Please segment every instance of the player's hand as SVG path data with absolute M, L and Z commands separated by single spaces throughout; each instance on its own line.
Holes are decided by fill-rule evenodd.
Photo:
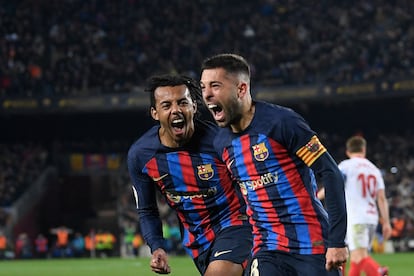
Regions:
M 159 274 L 168 274 L 172 271 L 168 263 L 168 257 L 166 252 L 161 248 L 159 248 L 154 251 L 151 258 L 150 265 L 152 271 Z
M 326 266 L 325 266 L 327 271 L 330 271 L 334 269 L 341 269 L 342 267 L 346 262 L 348 258 L 349 254 L 348 250 L 345 246 L 344 248 L 328 248 L 327 252 L 326 253 Z
M 391 236 L 392 231 L 392 227 L 391 227 L 390 223 L 384 223 L 382 226 L 382 233 L 384 240 L 388 240 Z

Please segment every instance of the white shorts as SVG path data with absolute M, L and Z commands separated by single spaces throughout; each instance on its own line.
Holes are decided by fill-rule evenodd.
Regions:
M 360 248 L 365 248 L 369 250 L 370 249 L 377 225 L 371 224 L 355 224 L 351 225 L 348 225 L 347 232 L 347 236 L 346 240 L 350 251 Z

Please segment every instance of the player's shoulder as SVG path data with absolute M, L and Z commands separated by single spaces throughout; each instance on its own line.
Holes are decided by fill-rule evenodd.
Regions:
M 287 116 L 298 115 L 298 114 L 296 111 L 289 107 L 272 103 L 263 101 L 255 101 L 256 105 L 259 109 L 259 110 L 263 110 L 265 112 L 277 112 L 278 114 Z
M 351 159 L 345 159 L 341 161 L 338 164 L 339 169 L 343 170 L 348 167 L 349 167 L 349 166 L 352 162 L 351 163 Z
M 195 119 L 195 132 L 191 140 L 193 144 L 212 144 L 220 129 L 216 124 L 209 121 Z
M 157 125 L 155 126 L 154 126 L 148 130 L 136 140 L 133 142 L 128 151 L 128 159 L 132 157 L 136 157 L 144 155 L 154 151 L 158 148 L 160 144 L 158 136 L 158 132 L 159 126 Z
M 258 118 L 263 121 L 269 122 L 270 117 L 272 122 L 278 122 L 288 123 L 292 121 L 299 120 L 297 119 L 303 120 L 302 116 L 298 113 L 292 109 L 288 107 L 267 102 L 261 101 L 255 101 L 256 111 L 254 111 L 258 114 Z
M 279 114 L 288 116 L 297 113 L 292 109 L 290 108 L 285 106 L 279 105 L 273 103 L 262 101 L 255 101 L 255 105 L 259 113 L 260 112 L 264 112 L 262 113 L 271 112 L 273 113 L 276 112 Z
M 255 101 L 255 114 L 248 131 L 264 134 L 286 145 L 293 141 L 291 137 L 299 134 L 297 133 L 302 133 L 300 139 L 294 139 L 298 142 L 296 146 L 299 147 L 306 143 L 315 133 L 310 128 L 308 124 L 303 117 L 291 108 L 279 105 L 261 101 Z
M 195 119 L 195 126 L 198 131 L 202 133 L 208 134 L 209 133 L 215 134 L 218 132 L 219 128 L 216 124 L 210 121 L 206 120 Z
M 201 144 L 207 145 L 217 153 L 221 152 L 222 148 L 234 138 L 235 134 L 227 127 L 220 127 L 215 123 L 208 121 L 203 123 L 204 128 L 198 128 L 199 130 L 197 136 L 201 136 L 197 139 L 199 139 Z
M 375 165 L 377 164 L 374 164 L 371 160 L 367 159 L 366 160 L 367 164 L 370 164 L 368 165 L 372 168 L 370 169 L 377 171 L 380 175 L 380 169 Z
M 369 168 L 375 170 L 379 170 L 373 162 L 366 158 L 353 157 L 342 161 L 339 164 L 340 167 L 362 167 Z

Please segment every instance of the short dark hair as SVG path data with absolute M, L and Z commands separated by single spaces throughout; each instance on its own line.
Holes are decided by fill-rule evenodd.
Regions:
M 191 78 L 184 75 L 177 75 L 166 74 L 162 75 L 157 75 L 150 77 L 147 81 L 147 85 L 145 91 L 150 93 L 150 107 L 155 108 L 155 97 L 154 92 L 158 87 L 173 86 L 186 85 L 190 93 L 192 100 L 198 105 L 203 102 L 202 99 L 201 87 L 199 82 Z
M 195 104 L 197 105 L 197 110 L 195 116 L 197 118 L 200 120 L 205 120 L 214 121 L 203 100 L 202 96 L 202 92 L 200 82 L 194 79 L 184 75 L 169 74 L 153 75 L 147 80 L 147 84 L 145 90 L 147 92 L 149 92 L 150 100 L 150 108 L 149 112 L 151 116 L 151 108 L 155 108 L 155 91 L 158 87 L 173 86 L 186 85 L 190 93 L 190 96 Z
M 367 143 L 365 139 L 361 136 L 357 135 L 349 138 L 346 143 L 346 150 L 351 153 L 355 153 L 362 152 L 366 147 Z
M 247 61 L 241 56 L 236 54 L 228 53 L 224 53 L 222 54 L 218 54 L 208 58 L 204 60 L 201 67 L 201 71 L 208 69 L 223 68 L 228 72 L 234 74 L 242 73 L 247 75 L 250 79 L 250 67 Z

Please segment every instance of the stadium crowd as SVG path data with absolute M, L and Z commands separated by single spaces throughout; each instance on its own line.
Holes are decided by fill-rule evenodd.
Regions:
M 24 232 L 19 233 L 13 241 L 0 230 L 0 260 L 5 259 L 21 259 L 44 258 L 70 258 L 95 257 L 104 258 L 114 256 L 119 253 L 116 246 L 119 242 L 112 232 L 105 230 L 100 230 L 96 232 L 92 229 L 87 233 L 82 233 L 63 226 L 50 229 L 50 233 L 39 233 L 33 237 Z M 135 238 L 140 240 L 133 246 L 132 250 L 136 250 L 142 245 L 142 237 L 138 234 L 134 233 L 131 242 L 131 247 Z
M 48 156 L 48 152 L 40 145 L 35 143 L 20 144 L 22 143 L 6 144 L 0 143 L 0 207 L 9 207 L 17 197 L 28 187 L 35 181 L 45 167 Z
M 147 77 L 156 72 L 184 72 L 191 76 L 197 76 L 199 66 L 203 58 L 214 53 L 231 50 L 245 56 L 252 65 L 254 80 L 259 84 L 303 84 L 327 82 L 352 82 L 383 79 L 396 79 L 414 76 L 414 2 L 401 0 L 320 1 L 315 5 L 313 1 L 277 1 L 271 0 L 249 1 L 220 1 L 214 0 L 192 1 L 179 0 L 167 1 L 158 0 L 148 1 L 126 0 L 117 1 L 47 0 L 17 0 L 13 1 L 2 1 L 0 8 L 0 96 L 77 96 L 110 93 L 128 93 L 138 90 Z

